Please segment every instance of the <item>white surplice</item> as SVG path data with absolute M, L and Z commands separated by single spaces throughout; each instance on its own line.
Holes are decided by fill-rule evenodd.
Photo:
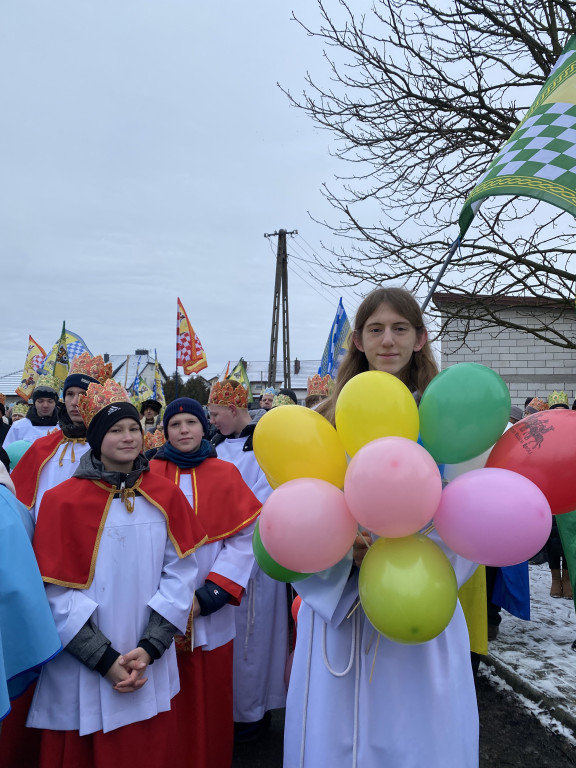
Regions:
M 236 638 L 234 642 L 234 721 L 239 722 L 255 722 L 261 719 L 268 710 L 285 707 L 286 698 L 285 671 L 288 652 L 288 615 L 286 585 L 269 577 L 254 563 L 250 580 L 240 606 L 235 609 L 236 629 Z M 272 490 L 252 451 L 242 451 L 247 437 L 226 439 L 216 447 L 218 458 L 231 462 L 238 468 L 244 481 L 263 504 L 272 492 Z
M 141 496 L 136 496 L 134 512 L 129 513 L 120 498 L 112 501 L 101 538 L 93 581 L 88 589 L 82 590 L 47 585 L 47 594 L 64 648 L 91 617 L 120 654 L 135 649 L 145 630 L 152 608 L 184 633 L 192 603 L 194 587 L 198 571 L 195 553 L 180 559 L 168 537 L 164 515 Z M 43 668 L 27 721 L 27 726 L 55 730 L 77 730 L 82 735 L 101 730 L 107 732 L 131 723 L 147 719 L 170 708 L 170 700 L 180 690 L 174 643 L 163 655 L 145 670 L 148 680 L 140 690 L 126 694 L 117 693 L 109 680 L 90 670 L 74 657 L 65 651 Z
M 284 768 L 383 768 L 476 768 L 478 764 L 478 717 L 467 627 L 459 602 L 447 628 L 435 639 L 419 645 L 402 645 L 378 635 L 360 606 L 349 615 L 358 597 L 358 572 L 350 576 L 352 561 L 351 555 L 336 566 L 293 585 L 303 600 L 298 616 L 296 649 L 291 673 L 286 712 Z M 455 570 L 459 586 L 468 578 L 477 566 L 449 551 L 434 532 L 431 537 L 447 554 Z

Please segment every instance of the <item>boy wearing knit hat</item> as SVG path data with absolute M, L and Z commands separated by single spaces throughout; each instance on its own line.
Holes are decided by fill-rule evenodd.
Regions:
M 244 482 L 236 466 L 217 458 L 215 449 L 206 438 L 209 428 L 203 407 L 194 399 L 184 397 L 171 402 L 164 412 L 163 425 L 167 442 L 158 449 L 150 465 L 151 470 L 179 485 L 190 505 L 190 514 L 199 520 L 208 535 L 208 542 L 198 550 L 199 576 L 189 630 L 184 637 L 177 637 L 176 650 L 182 691 L 174 702 L 176 730 L 173 737 L 175 749 L 174 762 L 193 745 L 195 768 L 229 768 L 233 754 L 233 641 L 235 633 L 235 616 L 249 580 L 253 564 L 252 535 L 261 504 Z
M 24 440 L 31 442 L 50 433 L 57 426 L 59 413 L 58 409 L 60 382 L 50 375 L 43 375 L 39 377 L 32 395 L 32 406 L 28 409 L 25 418 L 13 423 L 4 440 L 3 444 L 5 448 L 17 440 Z
M 195 550 L 207 539 L 202 527 L 190 513 L 184 494 L 172 482 L 151 473 L 143 453 L 139 414 L 120 385 L 109 379 L 104 386 L 93 382 L 77 404 L 87 428 L 89 447 L 73 477 L 44 494 L 34 537 L 34 549 L 65 652 L 43 669 L 27 722 L 28 727 L 42 729 L 41 764 L 47 768 L 68 768 L 79 765 L 106 768 L 112 764 L 137 765 L 163 765 L 169 747 L 170 703 L 179 688 L 173 634 L 185 631 L 198 572 Z
M 78 407 L 78 402 L 81 395 L 85 393 L 90 383 L 104 384 L 112 374 L 112 364 L 104 362 L 101 356 L 93 357 L 87 351 L 74 359 L 63 387 L 64 407 L 59 416 L 59 427 L 46 436 L 36 440 L 17 465 L 12 474 L 18 498 L 30 511 L 32 517 L 35 521 L 44 492 L 71 477 L 83 454 L 90 448 L 86 442 L 86 428 Z

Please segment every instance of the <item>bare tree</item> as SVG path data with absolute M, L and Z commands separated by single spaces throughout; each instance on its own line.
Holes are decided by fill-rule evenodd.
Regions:
M 322 222 L 348 241 L 338 251 L 331 250 L 331 269 L 354 284 L 400 282 L 423 295 L 438 275 L 449 246 L 458 234 L 457 220 L 465 199 L 531 104 L 571 34 L 576 34 L 576 4 L 567 0 L 375 0 L 368 14 L 359 15 L 346 0 L 317 0 L 321 19 L 317 30 L 295 21 L 322 44 L 328 72 L 324 86 L 321 74 L 307 74 L 305 91 L 298 97 L 285 90 L 293 105 L 305 110 L 318 125 L 334 134 L 334 153 L 350 165 L 350 172 L 323 188 L 326 197 L 337 213 L 337 223 Z M 483 206 L 437 290 L 469 296 L 484 295 L 546 297 L 548 308 L 552 298 L 560 313 L 575 304 L 574 218 L 548 205 L 518 198 L 494 198 Z M 576 348 L 576 340 L 560 334 L 553 321 L 533 334 L 561 347 Z M 479 313 L 487 325 L 506 325 L 534 332 L 533 328 L 503 318 L 486 305 Z M 459 318 L 468 310 L 478 323 L 478 308 L 465 301 L 456 304 Z

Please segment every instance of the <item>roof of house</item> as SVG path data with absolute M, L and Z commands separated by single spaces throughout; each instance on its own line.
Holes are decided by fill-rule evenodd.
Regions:
M 22 380 L 23 370 L 0 375 L 0 392 L 10 397 L 16 397 L 15 389 L 20 385 Z
M 292 360 L 290 366 L 291 377 L 290 385 L 292 389 L 307 390 L 308 378 L 317 373 L 321 360 L 306 360 L 302 361 L 297 359 Z M 268 376 L 268 361 L 245 361 L 247 374 L 253 388 L 260 391 L 256 385 L 262 384 L 262 388 L 266 388 Z M 281 360 L 277 363 L 275 383 L 279 386 L 283 386 L 284 372 L 283 361 Z
M 572 308 L 572 303 L 568 300 L 563 300 L 559 298 L 530 296 L 525 296 L 498 294 L 488 295 L 479 294 L 473 295 L 448 292 L 435 292 L 433 295 L 433 302 L 439 307 L 444 304 L 455 304 L 484 305 L 504 307 L 514 307 L 527 306 L 553 308 Z

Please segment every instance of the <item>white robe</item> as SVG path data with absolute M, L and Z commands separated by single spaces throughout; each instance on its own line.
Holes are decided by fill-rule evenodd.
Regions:
M 478 764 L 478 717 L 467 627 L 459 602 L 450 624 L 437 638 L 421 645 L 403 645 L 378 636 L 360 606 L 347 618 L 358 595 L 358 572 L 349 578 L 352 562 L 351 555 L 336 566 L 294 585 L 303 600 L 298 616 L 296 649 L 291 673 L 286 712 L 284 768 L 383 768 L 475 768 Z M 448 550 L 433 533 L 432 538 L 444 549 L 455 569 L 460 586 L 477 567 Z
M 180 559 L 169 539 L 163 514 L 141 496 L 136 496 L 134 512 L 129 513 L 121 499 L 113 499 L 103 530 L 93 580 L 89 588 L 82 590 L 47 585 L 46 591 L 64 648 L 91 617 L 120 654 L 135 649 L 145 630 L 152 608 L 184 633 L 192 603 L 194 586 L 198 571 L 195 553 Z M 107 732 L 134 722 L 145 720 L 170 709 L 170 700 L 180 689 L 174 643 L 168 650 L 145 671 L 148 680 L 140 690 L 126 694 L 116 692 L 109 681 L 65 651 L 43 668 L 27 721 L 29 727 L 57 730 L 77 730 L 82 735 L 101 730 Z
M 254 558 L 252 547 L 252 535 L 255 523 L 247 526 L 234 535 L 225 539 L 204 544 L 195 552 L 198 563 L 198 573 L 197 588 L 203 586 L 209 573 L 214 572 L 244 587 L 248 584 Z M 208 616 L 199 615 L 193 621 L 193 632 L 194 648 L 199 647 L 206 651 L 213 650 L 222 646 L 234 639 L 236 633 L 235 620 L 236 606 L 227 604 Z M 194 496 L 192 490 L 191 476 L 187 474 L 179 474 L 179 485 L 192 508 L 194 508 Z
M 254 563 L 250 580 L 240 606 L 235 609 L 236 637 L 234 644 L 234 722 L 255 722 L 261 719 L 268 710 L 285 707 L 286 697 L 285 673 L 288 651 L 288 611 L 286 585 L 269 577 Z M 272 491 L 252 451 L 242 451 L 246 437 L 227 439 L 216 447 L 218 458 L 231 462 L 238 468 L 245 482 L 263 504 Z
M 5 449 L 14 442 L 22 440 L 32 443 L 37 439 L 46 435 L 59 428 L 58 425 L 46 426 L 34 426 L 29 419 L 23 418 L 13 423 L 6 436 L 2 445 Z

